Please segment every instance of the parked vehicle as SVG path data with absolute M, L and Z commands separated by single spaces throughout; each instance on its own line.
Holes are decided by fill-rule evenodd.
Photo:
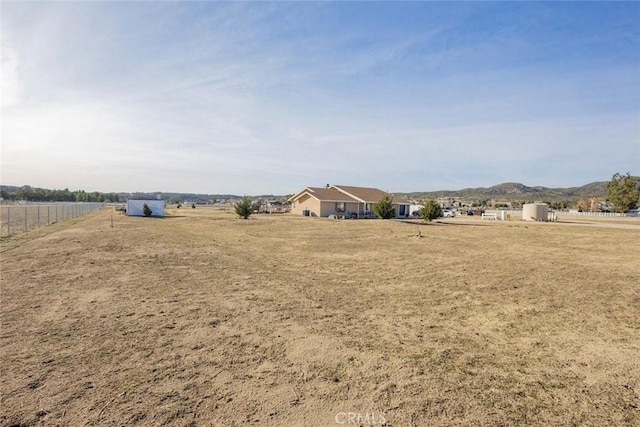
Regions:
M 444 209 L 443 211 L 442 209 L 442 214 L 441 216 L 446 218 L 447 217 L 455 217 L 455 211 L 448 209 Z
M 467 210 L 466 213 L 466 215 L 471 216 L 475 215 L 474 214 L 473 210 Z

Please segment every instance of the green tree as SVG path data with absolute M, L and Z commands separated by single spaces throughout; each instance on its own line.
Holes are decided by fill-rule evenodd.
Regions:
M 75 198 L 77 202 L 85 202 L 87 199 L 85 191 L 81 190 L 83 191 L 76 191 L 75 194 Z
M 235 204 L 234 208 L 237 215 L 247 220 L 252 213 L 252 203 L 249 197 L 245 196 Z
M 144 202 L 143 209 L 143 213 L 145 217 L 149 217 L 152 215 L 152 211 L 149 206 L 145 203 Z
M 441 215 L 441 208 L 439 204 L 434 200 L 430 199 L 425 201 L 420 211 L 420 215 L 424 220 L 429 222 L 437 218 Z
M 391 196 L 389 194 L 385 194 L 378 202 L 373 205 L 373 210 L 376 215 L 383 219 L 389 219 L 395 217 L 395 209 L 393 205 L 393 201 Z
M 550 207 L 555 210 L 562 210 L 567 208 L 569 204 L 568 201 L 564 200 L 566 201 L 558 201 L 552 202 L 550 203 Z
M 616 173 L 612 176 L 612 180 L 606 183 L 607 193 L 607 200 L 612 204 L 614 212 L 625 212 L 636 207 L 637 207 L 640 197 L 640 191 L 637 185 L 637 178 L 632 177 L 629 173 L 623 175 Z

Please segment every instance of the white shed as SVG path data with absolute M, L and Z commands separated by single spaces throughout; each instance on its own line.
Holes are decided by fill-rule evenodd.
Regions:
M 143 213 L 145 203 L 151 210 L 151 216 L 156 217 L 164 217 L 165 201 L 163 200 L 127 200 L 127 216 L 144 216 L 144 211 Z

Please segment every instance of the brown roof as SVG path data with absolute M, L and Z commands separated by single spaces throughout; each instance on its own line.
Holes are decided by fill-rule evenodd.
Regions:
M 310 196 L 322 201 L 351 202 L 357 202 L 376 203 L 387 193 L 381 190 L 374 188 L 349 186 L 335 185 L 328 187 L 306 187 L 288 200 L 294 201 L 304 194 L 309 194 Z M 400 197 L 392 196 L 393 203 L 409 204 L 409 201 Z
M 332 186 L 362 201 L 369 203 L 375 203 L 379 201 L 382 197 L 389 193 L 383 191 L 375 188 L 362 187 L 348 186 L 337 185 Z M 409 201 L 400 197 L 397 197 L 392 195 L 392 199 L 394 203 L 408 204 Z
M 295 200 L 300 196 L 304 194 L 309 194 L 310 196 L 322 201 L 350 202 L 356 202 L 359 201 L 343 193 L 332 187 L 327 188 L 325 187 L 307 187 L 289 199 L 290 200 Z

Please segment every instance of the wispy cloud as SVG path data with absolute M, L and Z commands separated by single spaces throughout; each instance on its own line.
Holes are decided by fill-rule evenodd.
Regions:
M 2 183 L 104 190 L 150 190 L 253 193 L 289 193 L 301 186 L 329 182 L 375 185 L 395 191 L 491 185 L 504 180 L 546 185 L 576 185 L 632 169 L 640 163 L 640 73 L 639 39 L 627 12 L 638 11 L 638 5 L 455 4 L 409 3 L 389 5 L 382 3 L 184 3 L 4 3 L 2 17 Z M 598 12 L 609 18 L 601 23 Z

